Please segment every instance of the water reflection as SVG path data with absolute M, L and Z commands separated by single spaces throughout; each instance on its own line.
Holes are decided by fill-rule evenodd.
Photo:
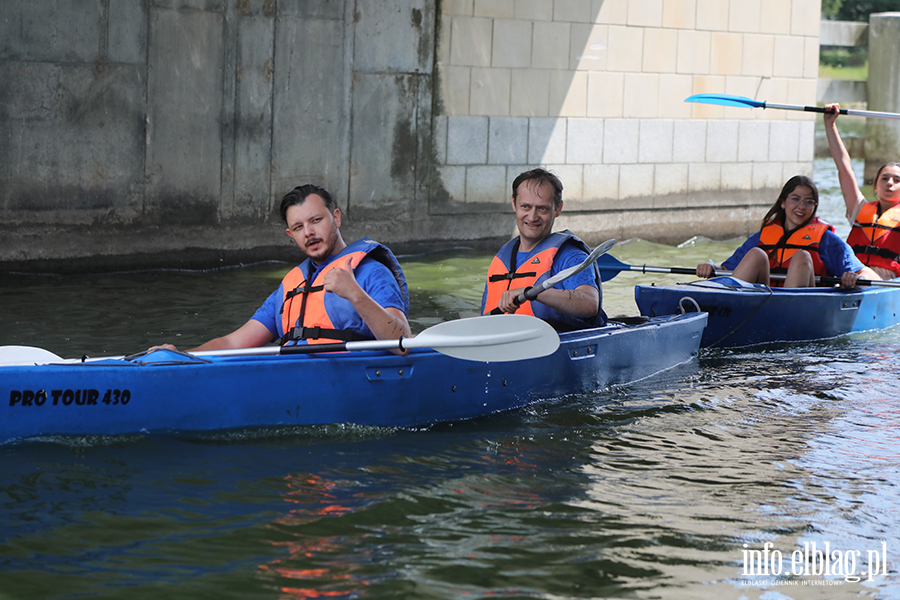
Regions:
M 860 366 L 871 359 L 871 345 L 856 339 L 744 354 L 711 355 L 703 368 L 710 375 L 700 394 L 683 390 L 679 400 L 690 403 L 687 410 L 661 412 L 624 425 L 615 437 L 598 439 L 592 446 L 593 460 L 584 469 L 593 482 L 582 505 L 626 520 L 634 531 L 652 531 L 657 542 L 635 551 L 634 559 L 669 566 L 665 570 L 669 577 L 744 588 L 750 580 L 766 580 L 772 589 L 785 577 L 743 577 L 741 560 L 744 547 L 759 549 L 769 542 L 786 556 L 813 543 L 866 557 L 869 551 L 881 549 L 881 542 L 895 551 L 900 541 L 889 515 L 896 506 L 897 471 L 882 465 L 897 455 L 896 410 L 878 411 L 881 431 L 874 432 L 865 415 L 872 410 L 872 396 L 858 391 L 870 388 L 877 399 L 882 375 Z M 897 352 L 899 336 L 894 332 L 881 334 L 881 354 Z M 889 590 L 896 586 L 897 574 L 880 577 L 879 585 Z M 872 459 L 867 448 L 890 448 L 889 455 Z M 860 591 L 867 583 L 844 583 L 843 592 Z M 878 478 L 865 475 L 868 470 L 878 471 Z M 891 385 L 896 386 L 898 378 L 891 374 Z M 761 375 L 747 380 L 752 371 Z M 647 582 L 632 582 L 639 588 Z

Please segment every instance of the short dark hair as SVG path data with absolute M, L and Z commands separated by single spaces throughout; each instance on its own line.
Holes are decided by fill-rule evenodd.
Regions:
M 321 197 L 324 201 L 326 207 L 331 213 L 337 208 L 334 200 L 330 193 L 322 187 L 311 184 L 306 184 L 296 187 L 284 196 L 281 202 L 280 213 L 282 219 L 287 225 L 287 211 L 291 206 L 298 205 L 302 205 L 310 195 L 315 194 Z
M 554 188 L 554 193 L 553 197 L 555 206 L 559 207 L 562 202 L 562 197 L 563 185 L 558 177 L 554 174 L 542 168 L 537 168 L 524 172 L 517 176 L 512 185 L 512 196 L 514 203 L 517 198 L 519 185 L 527 181 L 534 181 L 538 187 L 546 183 L 550 184 Z

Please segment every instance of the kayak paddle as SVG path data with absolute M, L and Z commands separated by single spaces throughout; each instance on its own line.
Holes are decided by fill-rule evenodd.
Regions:
M 527 289 L 515 299 L 515 304 L 520 305 L 526 301 L 534 300 L 540 293 L 577 274 L 583 271 L 589 267 L 601 256 L 608 252 L 616 243 L 616 239 L 610 239 L 597 246 L 586 258 L 582 263 L 566 269 L 549 278 L 539 285 L 531 287 Z M 498 307 L 491 311 L 490 315 L 497 315 L 502 314 Z
M 615 277 L 619 272 L 628 271 L 647 273 L 679 274 L 696 275 L 696 269 L 681 267 L 663 267 L 643 265 L 630 265 L 620 261 L 611 255 L 607 255 L 598 262 L 602 280 L 607 281 Z M 859 279 L 856 286 L 900 287 L 900 281 L 892 280 L 873 280 Z M 815 276 L 816 282 L 835 285 L 841 283 L 841 278 L 829 276 Z M 714 276 L 731 276 L 733 272 L 721 270 L 714 270 Z M 782 274 L 771 274 L 770 279 L 783 279 L 787 276 Z
M 692 95 L 685 99 L 685 102 L 702 103 L 733 107 L 752 108 L 767 108 L 822 113 L 827 112 L 824 107 L 769 103 L 765 101 L 759 101 L 741 96 L 705 93 Z M 900 114 L 884 112 L 848 109 L 840 109 L 839 114 L 844 115 L 891 119 L 900 119 Z
M 182 353 L 191 356 L 260 356 L 286 354 L 313 354 L 344 351 L 405 350 L 416 348 L 431 348 L 445 355 L 465 360 L 488 362 L 506 362 L 546 356 L 555 352 L 559 345 L 558 333 L 545 321 L 526 315 L 498 315 L 459 319 L 441 323 L 424 330 L 414 337 L 385 340 L 372 340 L 286 346 L 270 346 Z M 82 359 L 64 359 L 44 349 L 24 346 L 2 346 L 0 350 L 0 366 L 82 362 Z M 126 356 L 89 358 L 85 362 L 126 358 Z M 149 354 L 145 352 L 127 358 Z
M 42 348 L 26 346 L 10 345 L 8 346 L 0 346 L 0 366 L 19 365 L 45 364 L 53 362 L 59 362 L 65 360 L 55 354 Z
M 637 266 L 624 263 L 620 261 L 611 255 L 605 255 L 598 263 L 602 281 L 607 281 L 617 276 L 619 272 L 626 271 L 634 271 L 644 273 L 666 273 L 677 274 L 696 275 L 696 269 L 680 267 L 658 267 L 643 265 Z M 716 276 L 726 276 L 731 275 L 731 272 L 721 271 L 715 271 Z
M 416 348 L 430 348 L 448 356 L 465 360 L 489 362 L 506 362 L 546 356 L 555 352 L 559 345 L 558 333 L 546 322 L 532 315 L 491 315 L 460 319 L 444 322 L 426 329 L 412 338 L 321 344 L 286 346 L 280 348 L 281 354 L 306 354 L 322 352 L 322 346 L 332 346 L 326 351 L 359 350 L 406 350 Z
M 520 304 L 526 301 L 534 300 L 540 293 L 577 274 L 583 271 L 589 267 L 603 255 L 607 253 L 616 243 L 616 239 L 610 239 L 597 246 L 581 264 L 566 269 L 558 273 L 541 284 L 527 289 L 524 293 L 520 294 L 516 300 L 516 304 Z

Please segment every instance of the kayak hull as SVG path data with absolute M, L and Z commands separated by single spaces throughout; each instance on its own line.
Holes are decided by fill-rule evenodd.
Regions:
M 414 350 L 405 357 L 379 351 L 299 355 L 197 357 L 161 351 L 132 360 L 116 359 L 93 362 L 0 367 L 0 443 L 40 436 L 71 435 L 113 435 L 137 433 L 198 432 L 260 427 L 346 423 L 394 427 L 414 427 L 473 418 L 530 404 L 539 400 L 593 391 L 641 379 L 696 357 L 706 317 L 704 313 L 648 320 L 640 325 L 615 325 L 561 335 L 560 349 L 546 357 L 518 361 L 485 363 L 455 359 L 431 350 Z
M 642 315 L 669 314 L 698 309 L 709 314 L 709 320 L 701 341 L 701 347 L 738 347 L 781 342 L 798 342 L 832 338 L 850 333 L 884 329 L 897 324 L 900 313 L 900 287 L 869 287 L 847 290 L 840 288 L 775 288 L 742 282 L 729 277 L 720 277 L 690 283 L 665 286 L 635 286 L 635 301 Z

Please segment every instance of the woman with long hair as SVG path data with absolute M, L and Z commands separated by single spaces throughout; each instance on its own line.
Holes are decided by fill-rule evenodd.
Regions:
M 816 217 L 819 199 L 817 187 L 809 177 L 798 174 L 787 181 L 775 202 L 763 218 L 760 231 L 750 236 L 720 267 L 732 271 L 732 277 L 748 282 L 769 285 L 772 274 L 784 274 L 784 281 L 775 281 L 772 285 L 795 288 L 816 286 L 816 276 L 829 276 L 840 277 L 842 287 L 854 287 L 859 278 L 877 278 L 876 274 L 861 263 L 847 244 L 834 233 L 833 228 Z M 696 273 L 699 277 L 710 278 L 719 267 L 710 263 L 703 263 L 697 266 Z

